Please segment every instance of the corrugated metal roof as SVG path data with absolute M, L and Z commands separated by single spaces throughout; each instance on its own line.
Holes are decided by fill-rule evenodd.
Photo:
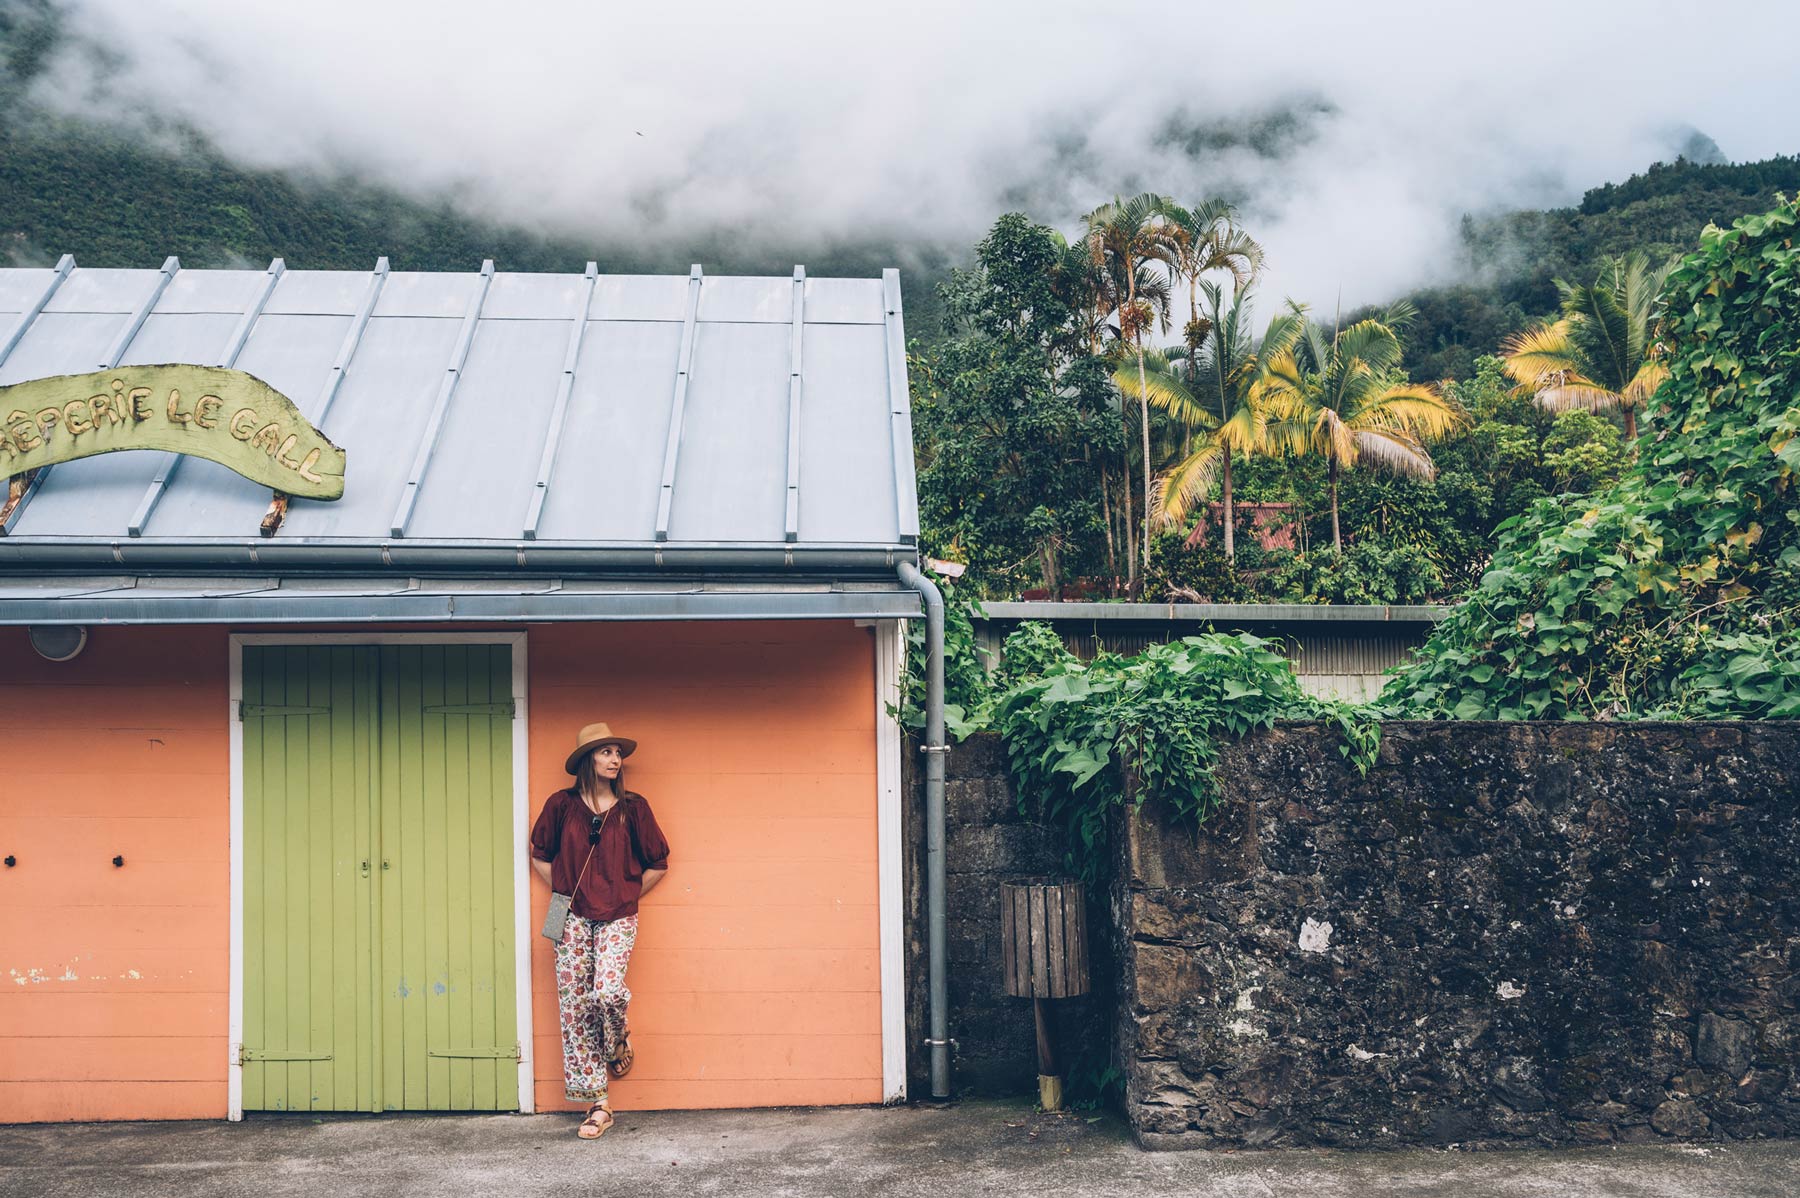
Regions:
M 384 258 L 373 271 L 183 270 L 173 258 L 160 270 L 83 269 L 66 259 L 55 269 L 0 269 L 0 385 L 118 365 L 182 362 L 236 366 L 280 390 L 348 454 L 345 497 L 332 503 L 295 500 L 273 539 L 258 536 L 270 492 L 207 460 L 141 452 L 104 454 L 46 469 L 0 541 L 0 561 L 155 563 L 161 568 L 301 560 L 312 550 L 344 556 L 385 546 L 382 563 L 432 545 L 492 549 L 491 561 L 548 569 L 567 550 L 654 548 L 657 570 L 706 550 L 778 549 L 781 564 L 849 560 L 872 548 L 882 571 L 912 556 L 918 529 L 898 278 L 841 279 L 705 277 L 698 266 L 686 277 L 572 275 L 390 272 Z

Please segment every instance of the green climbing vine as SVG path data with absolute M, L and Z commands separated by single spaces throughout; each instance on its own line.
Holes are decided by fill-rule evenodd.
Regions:
M 1199 826 L 1217 807 L 1221 797 L 1213 773 L 1221 744 L 1283 719 L 1326 720 L 1343 732 L 1342 754 L 1366 773 L 1379 744 L 1379 726 L 1363 708 L 1312 698 L 1302 692 L 1290 664 L 1271 642 L 1254 636 L 1211 633 L 1149 647 L 1135 656 L 1104 654 L 1089 662 L 1072 655 L 1049 625 L 1027 621 L 1009 636 L 991 676 L 977 657 L 967 603 L 947 598 L 946 633 L 947 727 L 956 739 L 987 727 L 1003 739 L 1021 809 L 1068 830 L 1068 869 L 1090 883 L 1104 872 L 1110 814 L 1129 801 L 1162 800 L 1178 819 Z M 922 726 L 924 646 L 920 636 L 911 654 L 905 723 Z
M 1800 207 L 1787 201 L 1771 213 L 1739 220 L 1729 231 L 1710 228 L 1666 282 L 1660 344 L 1670 375 L 1649 402 L 1636 460 L 1616 485 L 1592 496 L 1543 501 L 1507 526 L 1481 583 L 1383 692 L 1383 708 L 1394 715 L 1468 719 L 1785 718 L 1800 716 L 1800 375 Z
M 1382 717 L 1482 719 L 1800 718 L 1800 219 L 1800 205 L 1785 201 L 1772 212 L 1708 231 L 1667 280 L 1658 349 L 1670 375 L 1648 403 L 1634 461 L 1618 482 L 1592 495 L 1545 499 L 1506 526 L 1481 582 L 1372 705 L 1359 707 L 1308 698 L 1274 644 L 1252 636 L 1209 634 L 1149 648 L 1134 656 L 1073 657 L 1048 627 L 1026 624 L 1011 636 L 992 674 L 978 657 L 967 601 L 950 594 L 947 613 L 949 725 L 958 739 L 987 726 L 1002 735 L 1022 807 L 1070 830 L 1070 870 L 1091 881 L 1105 871 L 1110 814 L 1128 802 L 1157 798 L 1186 823 L 1201 824 L 1221 802 L 1213 772 L 1223 743 L 1283 719 L 1327 720 L 1342 732 L 1341 753 L 1363 772 L 1374 762 Z M 916 728 L 923 699 L 923 627 L 915 622 L 905 718 Z
M 1022 808 L 1069 830 L 1070 869 L 1090 883 L 1104 872 L 1111 814 L 1125 805 L 1157 798 L 1181 821 L 1198 827 L 1218 806 L 1221 795 L 1213 774 L 1222 744 L 1282 719 L 1330 719 L 1348 733 L 1340 751 L 1366 773 L 1378 744 L 1378 726 L 1351 707 L 1305 696 L 1290 665 L 1271 642 L 1252 636 L 1211 633 L 1151 646 L 1135 656 L 1104 655 L 1086 663 L 1065 652 L 1012 684 L 995 702 L 993 722 L 1003 739 Z M 1021 629 L 1013 638 L 1042 644 L 1042 633 Z

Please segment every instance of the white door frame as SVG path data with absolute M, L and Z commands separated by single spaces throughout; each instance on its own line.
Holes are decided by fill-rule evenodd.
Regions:
M 528 753 L 527 632 L 267 633 L 230 633 L 229 638 L 230 856 L 230 916 L 228 1050 L 228 1119 L 242 1120 L 243 1078 L 240 1056 L 244 1027 L 244 828 L 243 729 L 239 705 L 243 696 L 242 650 L 245 645 L 503 644 L 511 646 L 513 718 L 512 745 L 515 977 L 516 1010 L 519 1051 L 518 1072 L 519 1112 L 532 1113 L 535 1108 L 530 961 L 531 949 L 529 867 L 523 850 L 529 838 Z
M 886 1104 L 904 1103 L 907 1094 L 904 953 L 903 865 L 902 729 L 897 714 L 901 699 L 901 671 L 905 661 L 904 623 L 897 619 L 874 621 L 876 688 L 878 859 L 883 1098 Z

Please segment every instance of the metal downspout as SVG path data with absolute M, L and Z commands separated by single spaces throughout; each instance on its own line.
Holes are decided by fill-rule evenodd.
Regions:
M 945 837 L 944 781 L 946 753 L 945 720 L 944 605 L 939 589 L 912 564 L 904 561 L 897 566 L 900 581 L 922 595 L 926 612 L 928 657 L 925 743 L 921 749 L 926 759 L 927 898 L 929 938 L 929 1037 L 932 1098 L 947 1099 L 950 1095 L 950 1075 L 946 962 Z

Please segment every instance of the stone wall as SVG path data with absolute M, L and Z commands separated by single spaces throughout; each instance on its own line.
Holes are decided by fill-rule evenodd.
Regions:
M 1115 890 L 1124 981 L 1115 1025 L 1131 1123 L 1146 1146 L 1331 1145 L 1521 1141 L 1554 1144 L 1800 1134 L 1800 724 L 1584 725 L 1388 724 L 1378 765 L 1362 779 L 1341 759 L 1335 734 L 1315 726 L 1284 726 L 1227 748 L 1219 770 L 1227 804 L 1200 832 L 1169 827 L 1154 805 L 1124 820 Z
M 954 1095 L 1036 1094 L 1035 1036 L 1031 1000 L 1005 996 L 1002 983 L 1000 885 L 1009 879 L 1062 873 L 1064 841 L 1058 830 L 1021 816 L 1012 789 L 1000 738 L 982 733 L 956 746 L 947 759 L 945 793 L 948 992 L 950 1035 L 956 1042 L 952 1060 Z M 906 745 L 907 847 L 905 866 L 909 1096 L 929 1098 L 927 934 L 924 871 L 926 853 L 923 772 L 914 743 Z M 1054 1002 L 1061 1044 L 1070 1052 L 1083 1045 L 1095 1060 L 1108 1058 L 1112 980 L 1117 976 L 1105 934 L 1110 924 L 1103 893 L 1089 895 L 1090 958 L 1097 995 Z

